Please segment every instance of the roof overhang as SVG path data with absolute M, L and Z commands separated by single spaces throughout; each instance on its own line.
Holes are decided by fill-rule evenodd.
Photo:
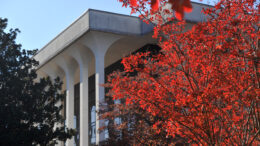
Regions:
M 75 21 L 63 31 L 47 44 L 40 50 L 38 52 L 33 58 L 40 62 L 40 66 L 44 64 L 50 60 L 69 46 L 74 42 L 90 31 L 98 31 L 117 34 L 122 35 L 126 35 L 141 36 L 152 32 L 153 28 L 153 24 L 147 24 L 140 20 L 138 17 L 113 13 L 97 10 L 90 9 L 86 12 Z M 185 15 L 185 20 L 189 22 L 193 22 L 195 23 L 200 22 L 205 20 L 207 18 L 201 12 L 203 8 L 207 8 L 211 6 L 192 2 L 193 8 L 193 12 Z

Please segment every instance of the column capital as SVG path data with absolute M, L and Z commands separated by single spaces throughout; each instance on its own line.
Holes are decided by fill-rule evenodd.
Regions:
M 86 46 L 91 49 L 94 53 L 95 57 L 100 56 L 100 57 L 104 57 L 107 51 L 110 46 L 124 36 L 120 35 L 114 34 L 105 33 L 105 32 L 92 31 L 88 33 L 86 37 L 82 40 L 82 44 L 85 46 Z

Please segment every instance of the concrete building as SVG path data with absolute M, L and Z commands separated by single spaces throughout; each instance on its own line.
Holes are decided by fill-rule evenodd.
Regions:
M 64 102 L 65 108 L 63 113 L 66 119 L 65 124 L 69 127 L 78 129 L 79 134 L 74 139 L 70 139 L 66 143 L 67 146 L 79 145 L 84 146 L 95 144 L 99 144 L 109 136 L 104 132 L 100 133 L 96 131 L 106 123 L 102 120 L 98 120 L 96 111 L 99 111 L 99 107 L 100 103 L 104 102 L 105 94 L 104 88 L 99 85 L 105 83 L 105 69 L 125 56 L 138 49 L 148 44 L 156 44 L 156 40 L 152 39 L 152 34 L 153 26 L 146 24 L 139 20 L 139 18 L 130 16 L 95 10 L 90 9 L 80 17 L 51 41 L 42 48 L 34 57 L 40 64 L 37 72 L 40 77 L 44 77 L 49 76 L 53 79 L 59 76 L 63 81 L 63 91 L 66 92 L 66 101 Z M 188 27 L 191 27 L 194 23 L 199 22 L 205 19 L 201 12 L 202 8 L 208 6 L 196 3 L 193 3 L 193 12 L 184 16 L 188 23 L 189 21 Z M 59 145 L 64 145 L 61 141 Z

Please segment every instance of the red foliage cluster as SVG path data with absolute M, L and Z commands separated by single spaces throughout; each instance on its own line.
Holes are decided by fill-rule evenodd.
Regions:
M 192 11 L 192 6 L 190 0 L 120 0 L 118 1 L 123 2 L 123 6 L 127 6 L 130 5 L 130 8 L 131 6 L 133 12 L 135 12 L 142 7 L 144 7 L 148 4 L 150 4 L 152 12 L 153 11 L 157 11 L 159 9 L 160 5 L 166 5 L 164 4 L 169 3 L 171 4 L 171 8 L 175 11 L 176 18 L 180 20 L 184 17 L 184 12 L 186 12 L 188 13 Z
M 158 55 L 155 55 L 151 58 L 149 53 L 140 53 L 124 58 L 122 62 L 125 69 L 123 72 L 115 72 L 110 76 L 108 85 L 111 89 L 110 92 L 115 100 L 122 99 L 126 99 L 126 105 L 136 104 L 151 115 L 159 119 L 153 124 L 153 128 L 158 133 L 165 132 L 172 137 L 180 136 L 185 139 L 190 143 L 196 145 L 260 145 L 260 98 L 259 100 L 260 82 L 259 57 L 260 57 L 259 42 L 259 5 L 253 0 L 221 0 L 216 6 L 204 11 L 209 18 L 204 22 L 193 25 L 191 29 L 184 21 L 175 21 L 171 17 L 165 24 L 163 16 L 159 13 L 148 19 L 155 19 L 158 23 L 154 30 L 154 37 L 159 40 L 159 44 L 162 49 Z M 131 6 L 141 8 L 142 12 L 146 12 L 143 8 L 145 2 L 151 2 L 146 0 L 132 0 L 123 2 L 130 2 Z M 138 72 L 135 77 L 130 74 L 134 72 Z M 152 5 L 158 3 L 152 1 Z

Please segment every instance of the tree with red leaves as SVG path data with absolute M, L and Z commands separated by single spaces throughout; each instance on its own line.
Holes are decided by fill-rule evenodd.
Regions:
M 107 86 L 110 88 L 110 94 L 114 100 L 125 99 L 125 108 L 136 105 L 147 113 L 156 120 L 150 127 L 158 133 L 167 133 L 165 137 L 182 138 L 192 145 L 260 145 L 260 80 L 259 59 L 260 55 L 259 44 L 259 30 L 260 26 L 259 22 L 259 3 L 255 0 L 222 0 L 213 7 L 204 11 L 208 17 L 206 21 L 196 24 L 188 31 L 184 28 L 187 26 L 185 20 L 176 21 L 172 11 L 160 7 L 156 10 L 158 3 L 162 6 L 167 2 L 175 2 L 173 1 L 124 0 L 124 5 L 130 4 L 135 12 L 140 11 L 142 16 L 152 22 L 157 22 L 154 31 L 154 38 L 158 39 L 158 43 L 161 48 L 160 53 L 151 56 L 151 53 L 137 53 L 123 59 L 124 71 L 114 73 L 110 75 Z M 145 7 L 148 3 L 152 4 L 152 10 Z M 166 22 L 163 14 L 173 14 L 168 16 Z M 180 11 L 175 8 L 176 4 L 172 3 L 176 13 Z M 180 12 L 184 12 L 186 8 L 184 7 Z
M 102 130 L 107 129 L 109 136 L 104 145 L 160 145 L 179 144 L 183 144 L 185 141 L 180 137 L 177 139 L 170 136 L 167 136 L 167 132 L 162 132 L 158 133 L 153 127 L 156 122 L 160 120 L 159 117 L 153 116 L 150 113 L 143 109 L 137 104 L 129 104 L 125 105 L 126 98 L 121 98 L 119 102 L 119 100 L 115 101 L 109 96 L 113 95 L 107 94 L 108 95 L 106 99 L 108 108 L 104 108 L 104 110 L 101 118 L 107 121 L 107 126 L 103 127 Z M 149 44 L 139 49 L 133 53 L 148 52 L 155 55 L 159 53 L 160 49 L 161 48 L 156 45 Z M 122 71 L 123 67 L 119 61 L 116 66 L 118 67 L 117 69 Z M 132 73 L 131 76 L 136 76 L 136 73 Z M 148 56 L 152 58 L 152 55 Z M 109 73 L 113 70 L 110 71 Z

